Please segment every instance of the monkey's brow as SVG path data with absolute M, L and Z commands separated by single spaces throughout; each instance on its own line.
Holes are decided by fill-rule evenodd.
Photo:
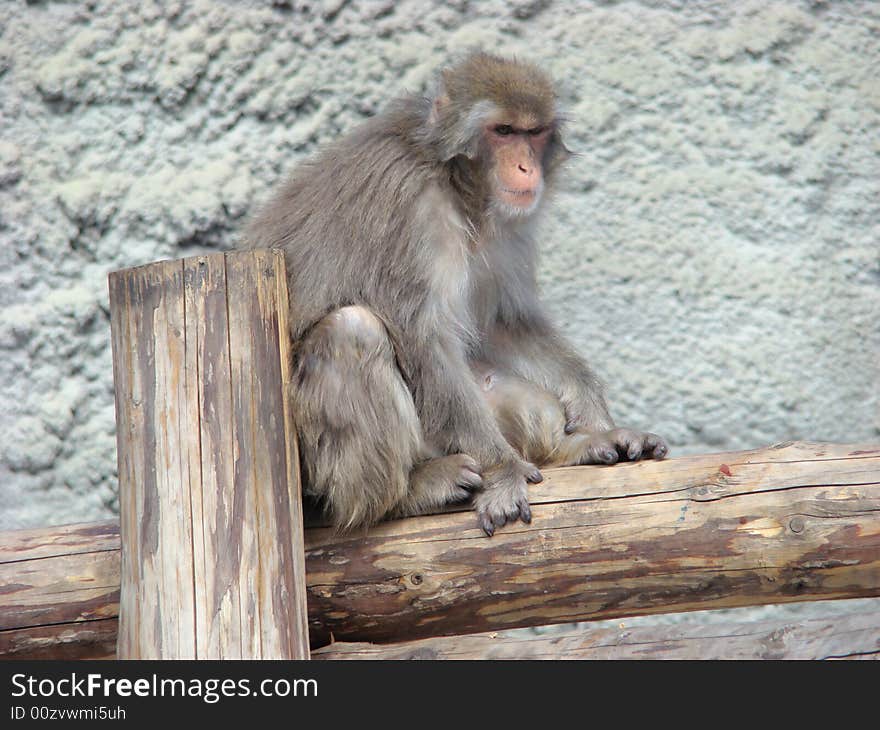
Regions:
M 525 134 L 529 133 L 534 130 L 538 130 L 543 131 L 548 126 L 543 124 L 538 124 L 526 127 L 524 127 L 508 124 L 498 124 L 494 126 L 509 126 L 512 134 Z

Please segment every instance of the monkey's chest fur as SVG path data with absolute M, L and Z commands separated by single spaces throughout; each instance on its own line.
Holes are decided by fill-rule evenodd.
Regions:
M 490 338 L 498 320 L 515 316 L 515 311 L 529 306 L 535 294 L 534 273 L 535 250 L 529 224 L 525 222 L 508 222 L 487 226 L 480 232 L 474 230 L 459 211 L 455 210 L 439 193 L 427 193 L 421 202 L 436 224 L 429 243 L 435 257 L 430 272 L 427 305 L 431 310 L 427 319 L 439 330 L 458 333 L 471 354 L 479 356 L 482 344 Z

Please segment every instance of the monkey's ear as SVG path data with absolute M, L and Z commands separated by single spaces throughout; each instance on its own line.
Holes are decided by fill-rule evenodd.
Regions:
M 551 154 L 546 163 L 554 167 L 559 164 L 577 155 L 564 143 L 566 128 L 572 119 L 566 111 L 557 109 L 553 125 L 553 129 L 548 147 Z
M 444 94 L 433 97 L 428 123 L 433 126 L 437 125 L 443 116 L 445 111 L 449 107 L 450 101 L 449 97 Z
M 450 103 L 450 98 L 447 90 L 448 86 L 447 82 L 449 74 L 449 70 L 444 68 L 439 77 L 432 98 L 432 103 L 429 118 L 429 122 L 432 126 L 438 124 L 446 111 L 449 107 Z

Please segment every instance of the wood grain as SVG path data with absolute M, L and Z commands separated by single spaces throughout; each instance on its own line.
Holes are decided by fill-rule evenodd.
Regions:
M 798 620 L 783 618 L 698 623 L 694 621 L 666 625 L 632 626 L 622 620 L 616 627 L 596 627 L 584 624 L 537 634 L 524 630 L 506 631 L 431 638 L 393 644 L 379 644 L 338 642 L 314 651 L 311 658 L 318 660 L 505 660 L 513 659 L 546 660 L 669 659 L 696 660 L 800 659 L 805 660 L 840 659 L 880 659 L 880 612 L 868 609 L 854 614 L 836 614 L 828 607 L 828 616 Z M 822 606 L 817 603 L 815 611 L 821 615 Z
M 116 388 L 122 556 L 119 646 L 120 658 L 308 658 L 303 548 L 298 464 L 286 394 L 290 355 L 286 316 L 288 302 L 283 258 L 280 252 L 263 250 L 231 253 L 153 264 L 110 274 L 111 324 Z
M 114 618 L 90 620 L 54 625 L 42 625 L 22 629 L 0 630 L 0 655 L 4 659 L 43 660 L 117 659 L 116 649 L 118 628 L 118 619 Z
M 544 483 L 532 488 L 533 524 L 507 526 L 490 539 L 481 536 L 470 510 L 385 522 L 364 535 L 335 536 L 327 528 L 306 529 L 309 622 L 313 647 L 327 642 L 331 632 L 338 641 L 400 641 L 414 637 L 505 630 L 515 627 L 585 619 L 832 598 L 880 596 L 880 446 L 795 443 L 751 451 L 683 457 L 657 462 L 546 470 Z M 111 523 L 0 534 L 0 614 L 6 631 L 37 631 L 44 620 L 66 625 L 116 613 L 119 561 L 96 559 L 100 553 L 118 554 Z M 0 630 L 0 655 L 8 654 L 11 646 Z
M 841 597 L 876 596 L 880 590 L 880 447 L 791 444 L 768 450 L 599 467 L 547 470 L 544 482 L 531 490 L 533 523 L 509 525 L 489 541 L 482 536 L 470 513 L 443 514 L 385 523 L 364 536 L 337 537 L 327 528 L 307 530 L 306 545 L 312 641 L 319 645 L 328 639 L 382 642 L 618 616 Z

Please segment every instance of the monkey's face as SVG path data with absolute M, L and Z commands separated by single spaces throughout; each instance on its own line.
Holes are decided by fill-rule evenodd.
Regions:
M 543 162 L 552 131 L 551 125 L 542 123 L 533 117 L 514 118 L 508 119 L 503 116 L 485 126 L 485 140 L 493 162 L 491 179 L 493 204 L 498 211 L 509 217 L 517 217 L 531 214 L 538 207 L 544 188 Z

